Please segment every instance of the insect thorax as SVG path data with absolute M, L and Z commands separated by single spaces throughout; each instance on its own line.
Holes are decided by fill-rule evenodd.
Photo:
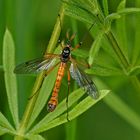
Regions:
M 65 63 L 69 60 L 70 50 L 70 48 L 69 47 L 65 47 L 62 51 L 61 56 L 61 61 Z

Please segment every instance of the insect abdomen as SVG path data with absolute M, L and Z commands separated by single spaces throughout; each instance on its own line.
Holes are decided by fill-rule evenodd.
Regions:
M 58 70 L 57 77 L 55 83 L 55 84 L 52 95 L 48 104 L 48 111 L 50 112 L 54 111 L 54 110 L 56 107 L 58 103 L 58 94 L 60 87 L 62 79 L 64 75 L 64 71 L 65 69 L 66 63 L 61 62 L 61 63 Z

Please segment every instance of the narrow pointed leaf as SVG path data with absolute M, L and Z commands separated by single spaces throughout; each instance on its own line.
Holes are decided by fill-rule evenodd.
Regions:
M 111 21 L 115 19 L 117 19 L 121 17 L 118 13 L 112 13 L 108 15 L 105 19 L 105 20 L 110 22 Z
M 131 68 L 129 72 L 128 70 L 128 73 L 131 77 L 132 75 L 135 76 L 137 75 L 140 74 L 140 66 L 136 66 L 132 68 Z
M 122 10 L 117 11 L 119 12 L 116 12 L 121 15 L 123 15 L 135 13 L 140 12 L 140 8 L 126 8 Z
M 33 111 L 27 128 L 28 130 L 29 128 L 35 120 L 45 105 L 48 99 L 49 98 L 53 88 L 55 80 L 56 80 L 56 78 L 58 67 L 57 67 L 53 69 L 49 75 L 48 74 L 44 81 L 41 87 L 40 86 L 40 91 L 39 96 L 37 100 Z M 60 49 L 61 49 L 59 45 L 55 51 L 56 54 L 59 54 L 60 53 Z M 56 63 L 58 62 L 56 59 Z M 46 109 L 47 111 L 47 106 Z
M 108 11 L 108 0 L 104 0 L 102 1 L 104 10 L 104 15 L 107 16 L 109 12 Z
M 55 110 L 55 111 L 48 114 L 34 127 L 33 128 L 30 132 L 31 133 L 37 133 L 43 130 L 47 125 L 47 124 L 55 118 L 59 116 L 67 110 L 66 103 L 66 99 L 63 100 L 63 101 L 59 103 L 59 104 Z M 83 96 L 85 92 L 81 89 L 79 89 L 74 91 L 70 94 L 69 99 L 69 108 L 75 103 Z
M 34 122 L 38 115 L 41 111 L 44 106 L 45 106 L 46 102 L 48 99 L 50 95 L 54 85 L 55 79 L 57 72 L 57 68 L 54 68 L 56 69 L 52 71 L 51 74 L 50 74 L 46 77 L 44 82 L 43 83 L 42 87 L 41 88 L 41 92 L 40 90 L 39 96 L 35 105 L 35 107 L 32 114 L 31 118 L 29 122 L 28 127 L 29 128 L 33 122 Z M 46 110 L 47 112 L 47 108 L 46 106 Z
M 31 135 L 27 137 L 27 139 L 32 140 L 45 140 L 45 138 L 44 138 L 40 135 Z
M 104 76 L 113 76 L 122 75 L 125 73 L 121 72 L 123 71 L 119 69 L 114 67 L 106 66 L 106 67 L 99 65 L 94 65 L 92 68 L 88 69 L 85 70 L 86 73 L 95 75 Z
M 89 58 L 88 62 L 89 60 L 89 65 L 92 65 L 95 58 L 98 54 L 98 52 L 100 48 L 100 44 L 104 33 L 101 31 L 97 36 L 92 45 L 89 53 Z
M 8 30 L 7 28 L 4 36 L 3 45 L 3 63 L 4 73 L 5 83 L 7 94 L 9 106 L 14 122 L 17 127 L 18 125 L 18 110 L 17 93 L 17 83 L 16 76 L 13 72 L 13 71 L 15 67 L 15 51 L 14 42 L 12 37 L 9 31 Z
M 120 10 L 115 13 L 109 14 L 106 18 L 105 20 L 112 21 L 112 20 L 120 18 L 122 15 L 130 14 L 140 12 L 140 8 L 125 8 L 122 10 Z
M 96 2 L 92 2 L 88 0 L 89 1 L 85 0 L 87 1 L 79 1 L 74 0 L 67 2 L 68 1 L 64 1 L 62 2 L 66 3 L 65 14 L 73 17 L 84 22 L 91 23 L 93 23 L 94 19 L 95 20 L 97 13 L 98 9 L 97 6 L 98 8 L 97 4 L 95 5 L 94 3 Z
M 88 58 L 89 56 L 88 51 L 80 49 L 77 49 L 73 51 L 72 54 L 72 55 L 77 56 L 83 58 Z
M 15 131 L 13 127 L 11 125 L 2 113 L 0 111 L 0 135 L 2 135 L 6 133 L 15 133 Z
M 132 64 L 136 64 L 139 60 L 140 56 L 140 46 L 139 48 L 140 41 L 139 36 L 140 38 L 140 25 L 139 27 L 140 23 L 140 14 L 136 14 L 135 17 L 135 25 L 133 25 L 133 28 L 135 28 L 134 31 L 135 29 L 134 35 L 135 39 L 134 37 L 134 46 L 132 50 Z M 138 0 L 136 2 L 136 4 L 139 8 L 140 6 L 140 1 Z
M 109 90 L 104 90 L 100 91 L 100 93 L 101 94 L 99 98 L 100 99 L 94 100 L 89 96 L 84 99 L 72 109 L 69 113 L 69 119 L 71 120 L 75 118 L 86 111 L 88 109 L 103 98 L 105 96 L 109 93 Z M 39 133 L 47 130 L 62 124 L 66 122 L 67 122 L 67 113 L 64 114 L 57 118 L 40 127 L 41 128 L 31 130 L 31 133 Z
M 116 20 L 117 36 L 118 34 L 117 38 L 119 39 L 119 43 L 121 47 L 121 49 L 123 52 L 123 53 L 127 59 L 128 61 L 128 46 L 127 41 L 128 43 L 127 38 L 127 31 L 126 33 L 127 30 L 126 25 L 127 25 L 126 21 L 126 17 L 124 16 L 120 18 L 121 19 Z M 119 5 L 117 9 L 117 11 L 124 10 L 126 5 L 126 0 L 122 0 Z

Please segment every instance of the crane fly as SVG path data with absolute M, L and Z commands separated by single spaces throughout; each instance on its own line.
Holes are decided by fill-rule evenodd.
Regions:
M 70 75 L 77 82 L 79 86 L 83 88 L 87 94 L 91 96 L 92 98 L 97 99 L 99 96 L 99 94 L 96 87 L 94 83 L 88 75 L 87 75 L 79 68 L 78 63 L 75 59 L 73 59 L 71 55 L 71 51 L 73 51 L 81 46 L 81 43 L 77 44 L 73 49 L 71 43 L 75 36 L 75 34 L 73 34 L 70 38 L 67 32 L 66 37 L 67 40 L 64 46 L 61 43 L 62 50 L 61 54 L 46 54 L 41 58 L 28 61 L 24 63 L 20 64 L 15 68 L 14 72 L 18 74 L 39 73 L 37 72 L 44 71 L 51 72 L 58 64 L 59 66 L 55 83 L 51 97 L 48 103 L 48 111 L 50 112 L 54 111 L 58 103 L 58 95 L 60 88 L 62 79 L 64 75 L 65 70 L 67 70 L 68 78 L 68 83 L 70 83 Z M 59 59 L 59 62 L 55 63 L 56 58 L 57 59 Z M 68 64 L 70 61 L 70 66 L 68 66 Z M 69 84 L 68 85 L 69 87 Z

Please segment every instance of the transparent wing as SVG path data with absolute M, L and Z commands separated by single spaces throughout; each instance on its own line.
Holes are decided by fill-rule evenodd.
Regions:
M 14 70 L 14 73 L 20 74 L 24 74 L 37 73 L 44 70 L 47 70 L 55 64 L 56 57 L 57 58 L 60 56 L 56 54 L 57 55 L 51 54 L 53 55 L 48 54 L 50 55 L 45 55 L 44 57 L 31 60 L 18 65 L 16 67 Z
M 73 79 L 75 79 L 79 86 L 83 88 L 87 93 L 89 95 L 93 98 L 96 99 L 99 97 L 99 94 L 97 89 L 94 83 L 83 71 L 78 68 L 77 64 L 73 63 L 71 63 L 70 70 L 71 75 Z

